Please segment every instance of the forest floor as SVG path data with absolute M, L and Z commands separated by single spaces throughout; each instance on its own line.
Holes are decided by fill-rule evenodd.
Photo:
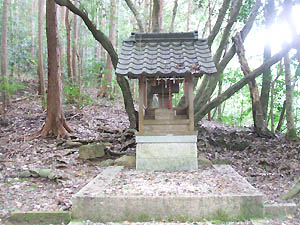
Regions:
M 45 120 L 46 113 L 42 111 L 39 100 L 35 95 L 11 104 L 6 113 L 6 119 L 0 120 L 0 224 L 2 224 L 12 211 L 20 210 L 25 211 L 34 210 L 38 211 L 47 210 L 70 210 L 72 206 L 71 197 L 103 170 L 98 164 L 103 160 L 117 157 L 112 155 L 92 160 L 83 160 L 78 158 L 78 148 L 69 148 L 64 145 L 64 141 L 53 138 L 38 138 L 28 141 L 28 137 L 37 135 L 41 129 Z M 255 187 L 265 194 L 267 203 L 294 202 L 298 205 L 297 215 L 281 220 L 270 220 L 268 224 L 300 224 L 300 194 L 288 201 L 283 201 L 279 198 L 290 189 L 296 179 L 300 179 L 300 143 L 286 141 L 282 135 L 272 139 L 261 138 L 254 133 L 252 128 L 242 127 L 233 127 L 216 122 L 202 121 L 199 128 L 198 143 L 198 152 L 215 163 L 223 163 L 230 164 L 239 174 L 243 176 Z M 118 101 L 110 101 L 100 100 L 79 110 L 73 105 L 65 105 L 65 113 L 67 121 L 75 131 L 71 137 L 86 141 L 105 140 L 112 143 L 112 151 L 119 153 L 122 149 L 122 154 L 134 154 L 135 148 L 131 141 L 127 142 L 120 136 L 129 125 L 122 103 Z M 51 169 L 51 176 L 45 176 L 37 171 L 44 168 Z M 26 177 L 27 171 L 36 172 L 34 177 Z M 237 224 L 252 224 L 250 221 Z

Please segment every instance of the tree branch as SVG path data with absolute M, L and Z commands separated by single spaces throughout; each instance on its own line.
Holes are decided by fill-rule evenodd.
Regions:
M 100 30 L 98 30 L 91 20 L 89 18 L 86 12 L 83 10 L 78 9 L 70 0 L 55 0 L 57 4 L 61 6 L 65 6 L 76 15 L 80 16 L 85 23 L 88 28 L 91 32 L 96 40 L 106 49 L 111 58 L 114 69 L 116 69 L 118 61 L 118 56 L 111 42 L 107 36 Z M 135 111 L 132 97 L 129 86 L 128 81 L 124 76 L 117 76 L 117 81 L 122 91 L 125 108 L 129 118 L 131 128 L 135 128 L 136 126 L 136 121 L 137 119 L 135 115 Z
M 236 0 L 232 6 L 232 10 L 230 12 L 230 17 L 228 22 L 226 26 L 222 35 L 222 38 L 218 48 L 214 56 L 214 61 L 217 65 L 219 62 L 225 45 L 229 38 L 231 29 L 234 23 L 235 23 L 241 7 L 242 5 L 242 0 Z
M 145 29 L 144 29 L 142 20 L 140 14 L 136 9 L 132 1 L 130 0 L 125 0 L 127 4 L 127 5 L 132 12 L 137 22 L 140 32 L 143 33 L 145 32 Z
M 202 107 L 199 111 L 199 112 L 195 114 L 195 122 L 201 120 L 208 112 L 222 103 L 233 95 L 251 81 L 263 73 L 263 71 L 279 61 L 292 47 L 294 47 L 296 40 L 293 43 L 288 45 L 278 53 L 276 54 L 256 69 L 236 83 L 230 87 L 220 95 L 207 104 Z M 298 37 L 298 43 L 300 37 Z
M 69 0 L 55 0 L 56 3 L 61 6 L 65 6 L 71 11 L 75 14 L 81 17 L 84 22 L 93 35 L 96 40 L 104 47 L 110 56 L 114 67 L 115 68 L 116 68 L 118 60 L 118 56 L 112 44 L 107 36 L 100 30 L 98 30 L 91 20 L 89 18 L 86 12 L 83 11 L 78 8 Z
M 208 38 L 208 45 L 210 48 L 216 36 L 220 30 L 222 24 L 224 20 L 225 16 L 230 4 L 231 0 L 224 0 L 221 8 L 220 8 L 217 20 Z

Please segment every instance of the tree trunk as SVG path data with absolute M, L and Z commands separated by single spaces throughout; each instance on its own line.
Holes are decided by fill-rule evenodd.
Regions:
M 284 118 L 284 117 L 286 110 L 286 99 L 283 104 L 282 110 L 281 111 L 279 120 L 277 125 L 276 132 L 280 132 Z
M 66 9 L 65 22 L 66 31 L 67 45 L 67 58 L 68 76 L 69 80 L 72 84 L 74 83 L 73 78 L 72 61 L 71 43 L 71 23 L 69 19 L 69 14 L 70 10 L 68 9 Z
M 163 28 L 162 26 L 163 16 L 163 4 L 164 0 L 160 0 L 159 6 L 160 4 L 159 15 L 159 32 L 162 32 Z
M 160 32 L 160 25 L 159 21 L 160 9 L 161 5 L 160 7 L 160 0 L 153 0 L 153 4 L 152 17 L 152 32 Z
M 262 78 L 263 79 L 261 92 L 260 99 L 262 107 L 264 119 L 266 120 L 269 100 L 269 96 L 272 78 L 272 75 L 270 67 L 269 69 L 264 72 Z M 265 24 L 265 29 L 268 31 L 266 32 L 270 31 L 272 25 L 274 20 L 275 14 L 275 9 L 274 0 L 268 0 L 265 6 L 264 10 Z M 271 48 L 270 43 L 265 43 L 264 52 L 264 61 L 265 61 L 271 57 Z
M 153 26 L 153 22 L 152 17 L 153 11 L 152 10 L 153 0 L 150 0 L 149 7 L 149 20 L 148 18 L 149 22 L 148 27 L 148 32 L 151 32 Z
M 76 61 L 77 55 L 77 44 L 78 46 L 77 36 L 78 28 L 77 23 L 77 16 L 78 15 L 74 14 L 73 21 L 73 33 L 72 50 L 72 64 L 73 78 L 74 86 L 75 86 L 77 79 L 77 59 Z
M 46 7 L 46 28 L 47 38 L 48 60 L 48 87 L 47 110 L 47 115 L 45 124 L 41 132 L 41 136 L 54 135 L 58 137 L 69 137 L 72 130 L 67 124 L 64 115 L 62 107 L 62 89 L 60 69 L 59 48 L 58 34 L 57 19 L 57 8 L 55 0 L 47 0 Z
M 188 32 L 190 29 L 190 20 L 191 6 L 191 0 L 188 0 L 188 5 L 187 18 L 186 31 Z
M 9 104 L 10 106 L 10 96 L 8 90 L 7 70 L 7 39 L 8 27 L 7 29 L 8 23 L 8 0 L 3 0 L 2 19 L 2 29 L 1 48 L 1 79 L 4 84 L 4 87 L 2 92 L 3 96 L 3 103 L 4 111 Z
M 220 62 L 216 64 L 218 72 L 214 75 L 210 76 L 205 75 L 203 79 L 199 89 L 197 92 L 194 102 L 195 106 L 195 114 L 198 118 L 202 118 L 203 113 L 213 105 L 217 102 L 208 102 L 211 96 L 215 89 L 219 79 L 225 68 L 235 54 L 236 50 L 234 44 L 225 55 Z M 261 1 L 257 0 L 254 6 L 246 23 L 240 32 L 241 34 L 242 40 L 244 40 L 250 31 L 252 27 L 256 17 L 258 15 L 259 9 L 261 5 Z M 211 33 L 208 38 L 208 45 L 211 46 L 212 42 L 215 38 L 219 31 L 222 24 L 222 19 L 224 19 L 226 12 L 223 7 L 226 7 L 225 0 L 224 0 L 222 10 L 221 8 L 218 16 L 217 21 L 213 28 Z M 228 24 L 225 29 L 228 31 L 228 27 L 230 27 L 233 21 L 236 19 L 235 14 L 236 10 L 231 11 L 231 16 Z M 220 54 L 217 58 L 215 54 L 214 60 L 219 61 L 216 59 L 222 56 Z M 227 42 L 222 42 L 224 49 Z M 218 50 L 222 53 L 221 48 L 221 43 Z M 196 118 L 195 123 L 199 122 Z
M 61 44 L 60 42 L 60 60 L 61 58 L 60 62 L 61 66 L 62 79 L 66 78 L 65 77 L 65 72 L 64 67 L 65 63 L 64 60 L 65 46 L 63 41 Z M 65 26 L 64 22 L 65 20 L 65 16 L 66 8 L 64 7 L 60 7 L 60 17 L 61 27 Z
M 139 31 L 143 33 L 144 33 L 143 21 L 142 21 L 140 13 L 138 12 L 133 3 L 131 0 L 125 0 L 127 4 L 127 5 L 133 14 L 137 22 L 138 28 L 139 26 Z
M 118 56 L 111 42 L 107 36 L 93 24 L 84 10 L 78 8 L 69 0 L 55 0 L 57 4 L 62 5 L 60 6 L 65 6 L 69 9 L 74 13 L 81 17 L 92 34 L 97 41 L 103 46 L 110 56 L 112 61 L 113 67 L 116 68 L 118 60 Z M 126 111 L 128 115 L 130 123 L 130 128 L 136 128 L 136 124 L 137 119 L 135 111 L 132 97 L 129 86 L 128 81 L 124 76 L 117 76 L 117 81 L 122 91 L 125 108 Z
M 31 47 L 31 56 L 33 60 L 36 57 L 35 52 L 35 47 L 34 32 L 35 32 L 34 19 L 35 18 L 34 11 L 36 7 L 35 3 L 37 2 L 33 1 L 29 10 L 30 15 L 31 13 L 30 22 L 31 31 L 30 33 L 32 46 Z
M 172 32 L 174 32 L 174 24 L 177 12 L 178 4 L 178 0 L 174 0 L 174 4 L 172 12 L 172 18 L 169 31 Z
M 45 1 L 43 0 L 39 0 L 38 5 L 38 49 L 38 65 L 37 72 L 39 79 L 39 95 L 41 96 L 42 104 L 45 103 L 46 103 L 45 94 L 45 84 L 44 77 L 43 58 L 43 37 L 44 27 L 43 29 L 44 21 L 44 11 Z
M 271 86 L 271 93 L 270 98 L 271 96 L 270 103 L 270 110 L 269 117 L 271 120 L 271 130 L 274 134 L 275 130 L 274 123 L 274 95 L 276 82 L 281 74 L 282 74 L 282 64 L 280 61 L 280 67 L 277 75 L 275 79 L 272 81 Z
M 256 83 L 255 79 L 254 79 L 249 82 L 249 85 L 252 104 L 252 109 L 254 125 L 256 132 L 261 136 L 273 136 L 272 134 L 268 129 L 265 121 L 263 115 L 262 107 L 259 96 L 257 83 Z M 251 71 L 245 56 L 245 52 L 240 35 L 236 35 L 233 39 L 235 45 L 242 71 L 243 71 L 245 77 L 249 75 Z
M 211 110 L 219 105 L 228 99 L 252 80 L 254 79 L 263 73 L 265 69 L 269 68 L 270 67 L 274 64 L 276 63 L 294 46 L 295 42 L 291 43 L 286 46 L 279 52 L 273 56 L 268 60 L 265 62 L 260 66 L 254 70 L 247 76 L 243 78 L 225 90 L 222 94 L 203 106 L 199 111 L 195 113 L 195 125 L 197 125 L 200 120 Z
M 112 95 L 111 97 L 112 85 L 112 73 L 113 67 L 111 57 L 110 55 L 107 55 L 106 72 L 104 76 L 104 80 L 102 83 L 102 85 L 100 93 L 100 97 L 103 98 L 113 97 Z M 115 42 L 115 18 L 116 8 L 116 4 L 115 0 L 111 0 L 110 11 L 110 18 L 109 35 L 109 39 L 114 46 Z
M 295 125 L 293 114 L 293 89 L 291 81 L 291 76 L 290 61 L 289 54 L 286 54 L 284 58 L 285 71 L 285 75 L 286 95 L 286 113 L 287 127 L 286 138 L 289 140 L 296 140 L 298 139 L 296 130 Z

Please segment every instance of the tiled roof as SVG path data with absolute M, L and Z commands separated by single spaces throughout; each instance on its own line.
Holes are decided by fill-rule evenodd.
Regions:
M 193 74 L 195 76 L 199 76 L 203 74 L 212 74 L 217 72 L 215 65 L 212 59 L 210 51 L 208 47 L 206 39 L 198 39 L 198 32 L 177 33 L 132 33 L 131 37 L 123 43 L 116 70 L 116 74 L 121 75 L 126 75 L 132 78 L 136 78 L 140 76 L 155 77 L 182 77 Z

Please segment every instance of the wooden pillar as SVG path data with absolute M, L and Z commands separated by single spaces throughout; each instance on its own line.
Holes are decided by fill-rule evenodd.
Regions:
M 142 133 L 144 129 L 143 130 L 144 118 L 144 113 L 143 113 L 145 101 L 145 90 L 146 92 L 145 79 L 142 77 L 140 77 L 139 80 L 139 132 Z
M 193 90 L 193 79 L 192 77 L 189 77 L 185 78 L 185 92 L 186 101 L 188 104 L 188 111 L 189 125 L 189 129 L 190 131 L 194 131 L 194 107 L 193 103 L 194 99 Z

